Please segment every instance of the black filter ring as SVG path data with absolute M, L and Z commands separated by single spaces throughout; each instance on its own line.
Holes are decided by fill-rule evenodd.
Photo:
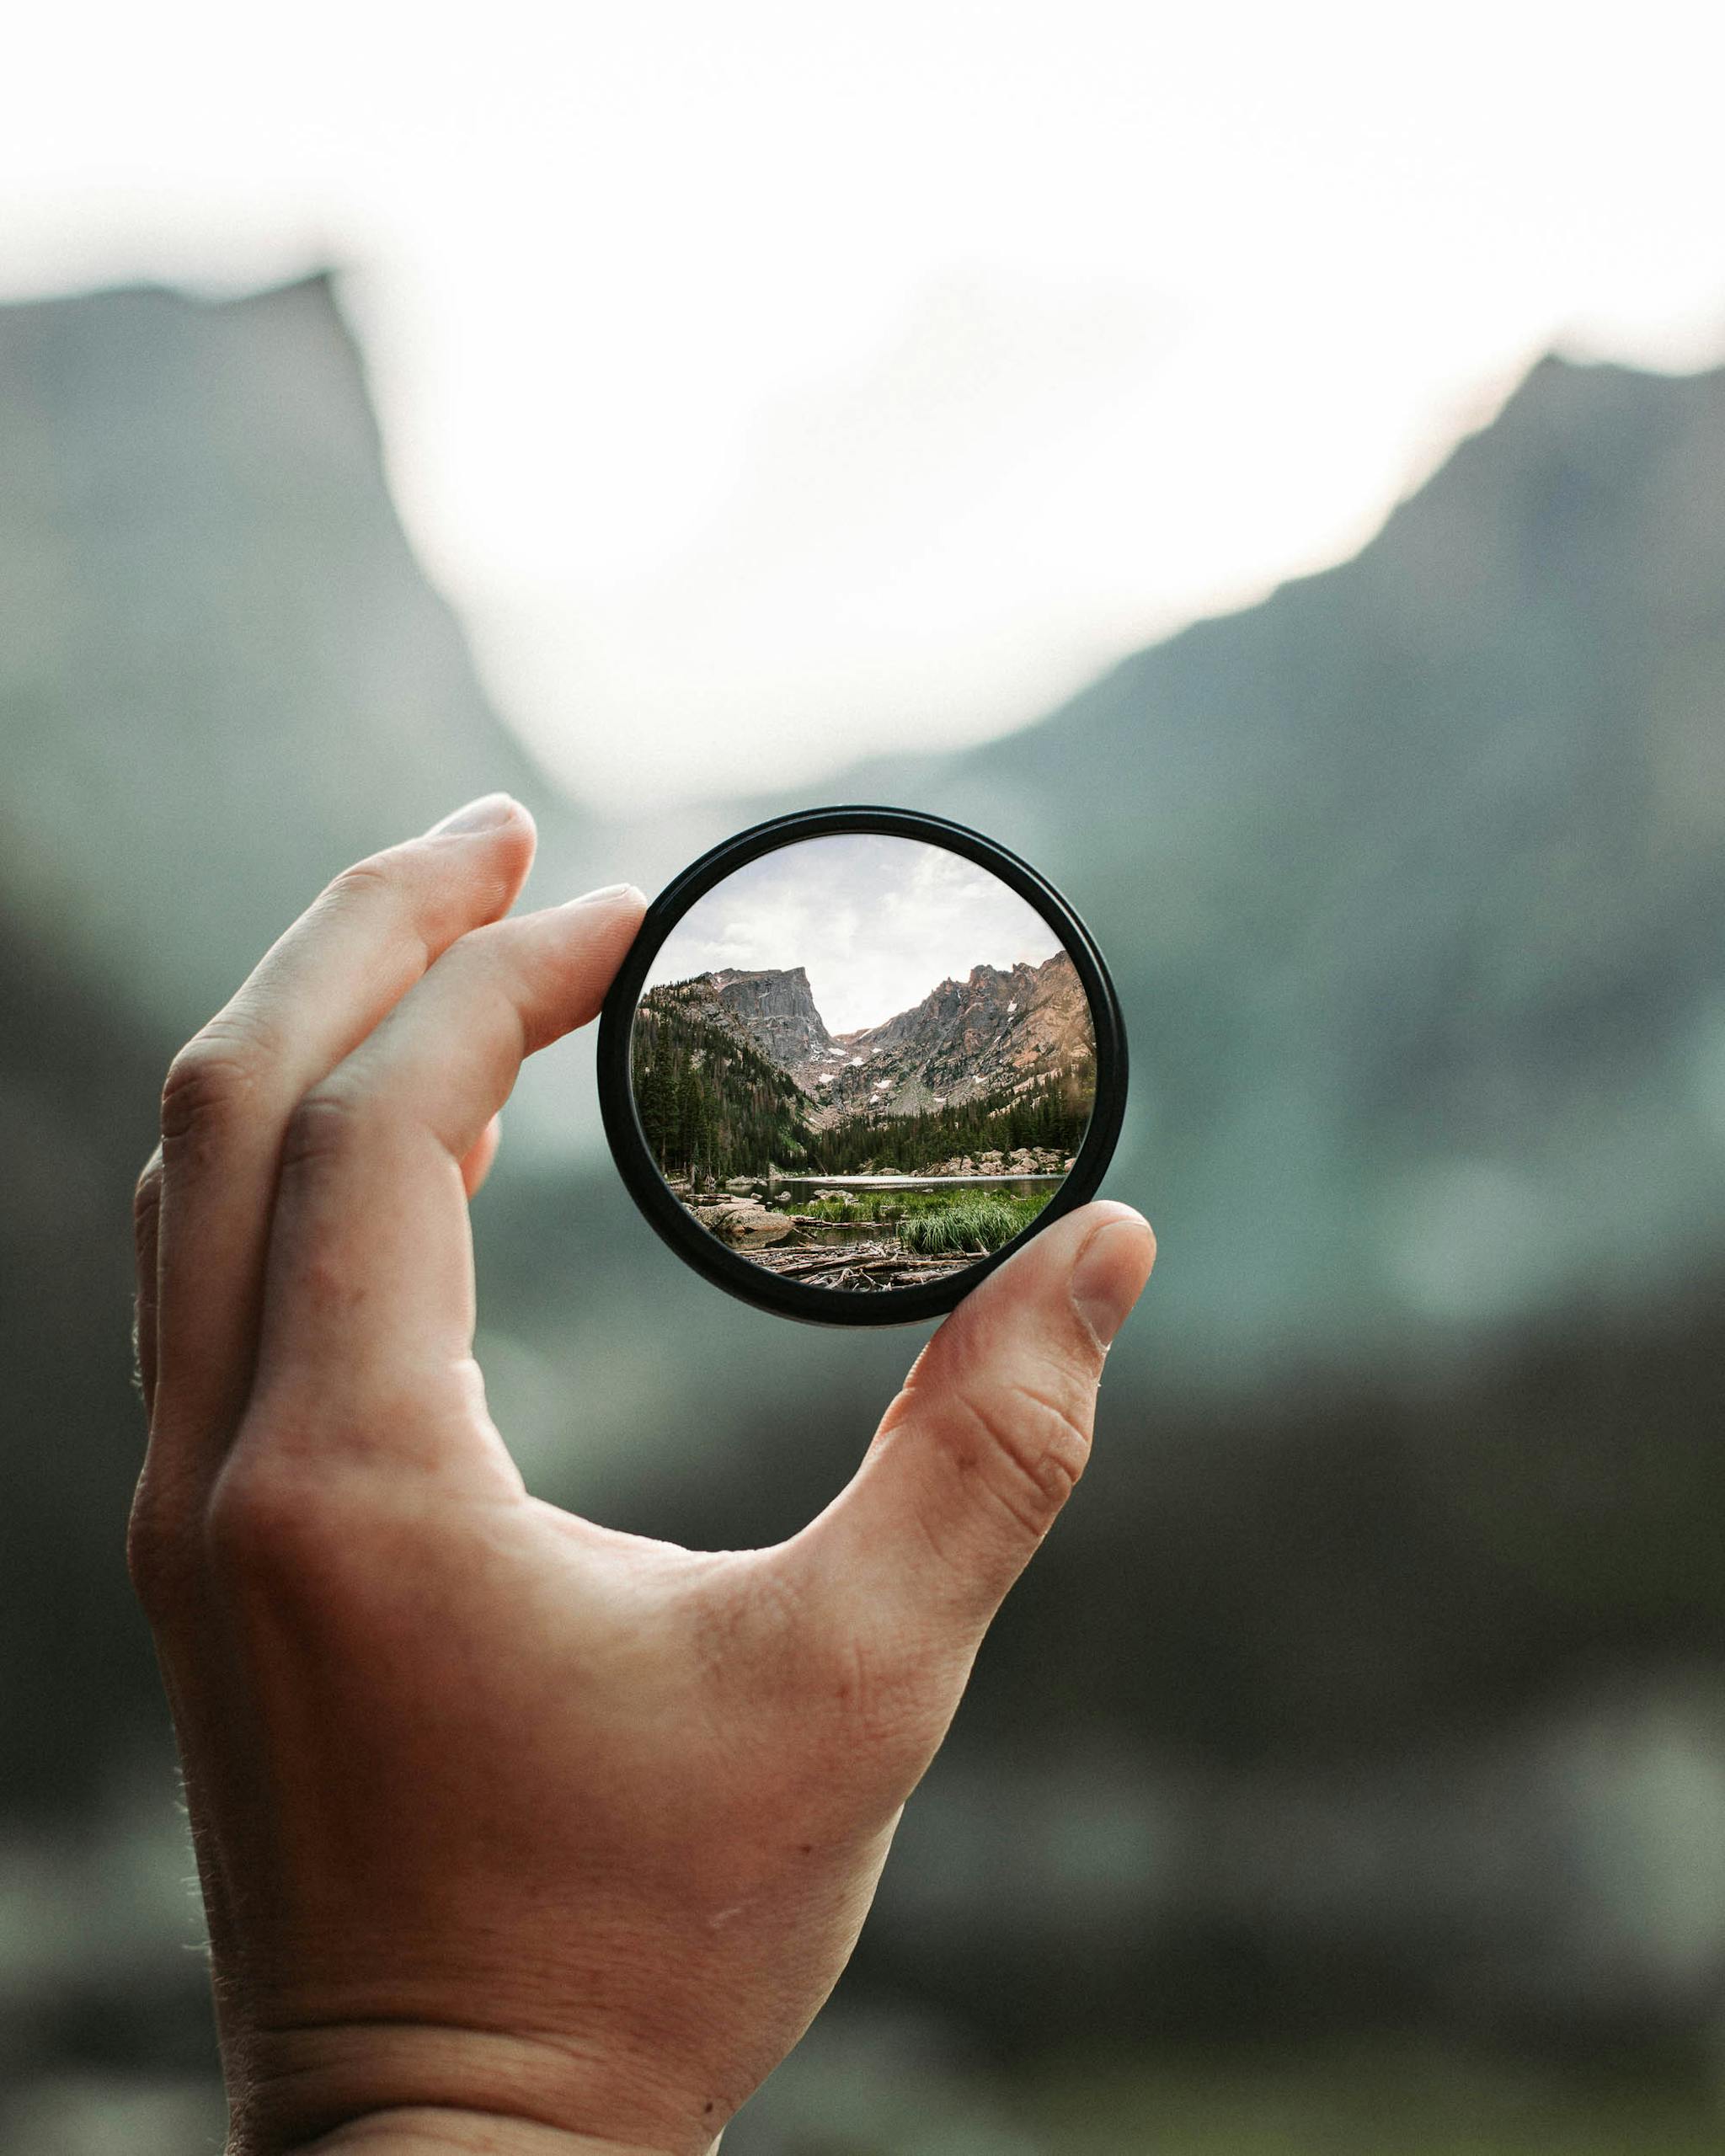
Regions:
M 760 824 L 722 842 L 681 873 L 652 903 L 602 1007 L 596 1051 L 599 1097 L 606 1134 L 622 1181 L 649 1222 L 678 1255 L 712 1283 L 756 1307 L 807 1322 L 855 1326 L 910 1324 L 943 1315 L 1027 1240 L 1094 1196 L 1114 1154 L 1124 1119 L 1128 1075 L 1127 1044 L 1118 999 L 1095 942 L 1068 903 L 1036 870 L 997 843 L 955 822 L 914 811 L 878 806 L 841 806 L 794 813 Z M 969 859 L 994 875 L 1038 912 L 1061 939 L 1087 994 L 1094 1031 L 1097 1063 L 1095 1105 L 1073 1167 L 1036 1219 L 1011 1242 L 961 1271 L 923 1286 L 874 1293 L 813 1289 L 753 1264 L 696 1222 L 666 1186 L 639 1125 L 631 1075 L 631 1040 L 634 1014 L 646 976 L 668 936 L 693 905 L 735 871 L 766 854 L 812 838 L 868 833 L 923 841 Z

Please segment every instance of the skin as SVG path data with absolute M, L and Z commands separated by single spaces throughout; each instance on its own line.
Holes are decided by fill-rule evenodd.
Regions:
M 474 1292 L 467 1203 L 495 1152 L 498 1116 L 525 1056 L 593 1017 L 639 922 L 644 900 L 627 886 L 531 915 L 510 916 L 534 848 L 526 812 L 494 796 L 337 878 L 170 1069 L 159 1146 L 137 1190 L 138 1347 L 151 1436 L 131 1520 L 129 1561 L 155 1637 L 177 1732 L 207 1915 L 234 2156 L 291 2151 L 697 2156 L 809 2024 L 852 1952 L 903 1805 L 943 1737 L 986 1625 L 1083 1469 L 1105 1347 L 1141 1289 L 1155 1255 L 1148 1225 L 1124 1206 L 1094 1204 L 1056 1224 L 980 1286 L 925 1347 L 852 1482 L 818 1518 L 776 1549 L 704 1553 L 615 1533 L 530 1497 L 488 1412 L 473 1348 Z

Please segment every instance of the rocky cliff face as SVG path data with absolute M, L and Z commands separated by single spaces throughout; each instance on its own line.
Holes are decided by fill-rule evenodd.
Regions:
M 839 1037 L 834 1045 L 837 1061 L 813 1076 L 830 1117 L 902 1115 L 1027 1090 L 1040 1080 L 1093 1065 L 1094 1039 L 1087 1000 L 1070 958 L 1062 951 L 1038 967 L 1023 963 L 1007 970 L 979 964 L 964 981 L 943 980 L 917 1006 L 873 1027 Z
M 788 969 L 726 970 L 708 976 L 720 1008 L 740 1026 L 745 1035 L 757 1051 L 778 1067 L 792 1073 L 818 1063 L 830 1053 L 833 1044 L 814 1003 L 805 969 L 800 967 Z

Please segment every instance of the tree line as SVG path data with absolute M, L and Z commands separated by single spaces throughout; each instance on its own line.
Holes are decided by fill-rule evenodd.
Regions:
M 678 1001 L 661 990 L 638 1009 L 632 1033 L 632 1073 L 637 1111 L 644 1134 L 661 1171 L 669 1176 L 716 1178 L 763 1173 L 768 1163 L 788 1166 L 803 1162 L 808 1151 L 804 1097 L 789 1077 L 750 1048 L 704 1020 L 692 1000 Z
M 1094 1098 L 1094 1065 L 1087 1060 L 1082 1068 L 1049 1074 L 1020 1094 L 984 1096 L 966 1103 L 873 1122 L 858 1116 L 808 1135 L 809 1151 L 814 1172 L 838 1174 L 867 1168 L 911 1173 L 949 1158 L 1033 1147 L 1075 1154 L 1087 1127 Z

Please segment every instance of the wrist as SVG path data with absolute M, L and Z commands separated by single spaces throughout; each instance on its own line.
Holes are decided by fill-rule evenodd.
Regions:
M 227 2156 L 711 2156 L 730 2109 L 712 2100 L 676 2102 L 667 2085 L 663 2063 L 576 2045 L 564 2037 L 510 2035 L 405 2020 L 398 2023 L 280 2031 L 225 2047 L 229 2071 L 231 2122 Z
M 591 2136 L 538 2122 L 489 2112 L 440 2106 L 395 2108 L 351 2120 L 315 2139 L 284 2152 L 284 2156 L 672 2156 L 668 2150 Z M 702 2156 L 709 2156 L 719 2145 L 715 2138 Z

